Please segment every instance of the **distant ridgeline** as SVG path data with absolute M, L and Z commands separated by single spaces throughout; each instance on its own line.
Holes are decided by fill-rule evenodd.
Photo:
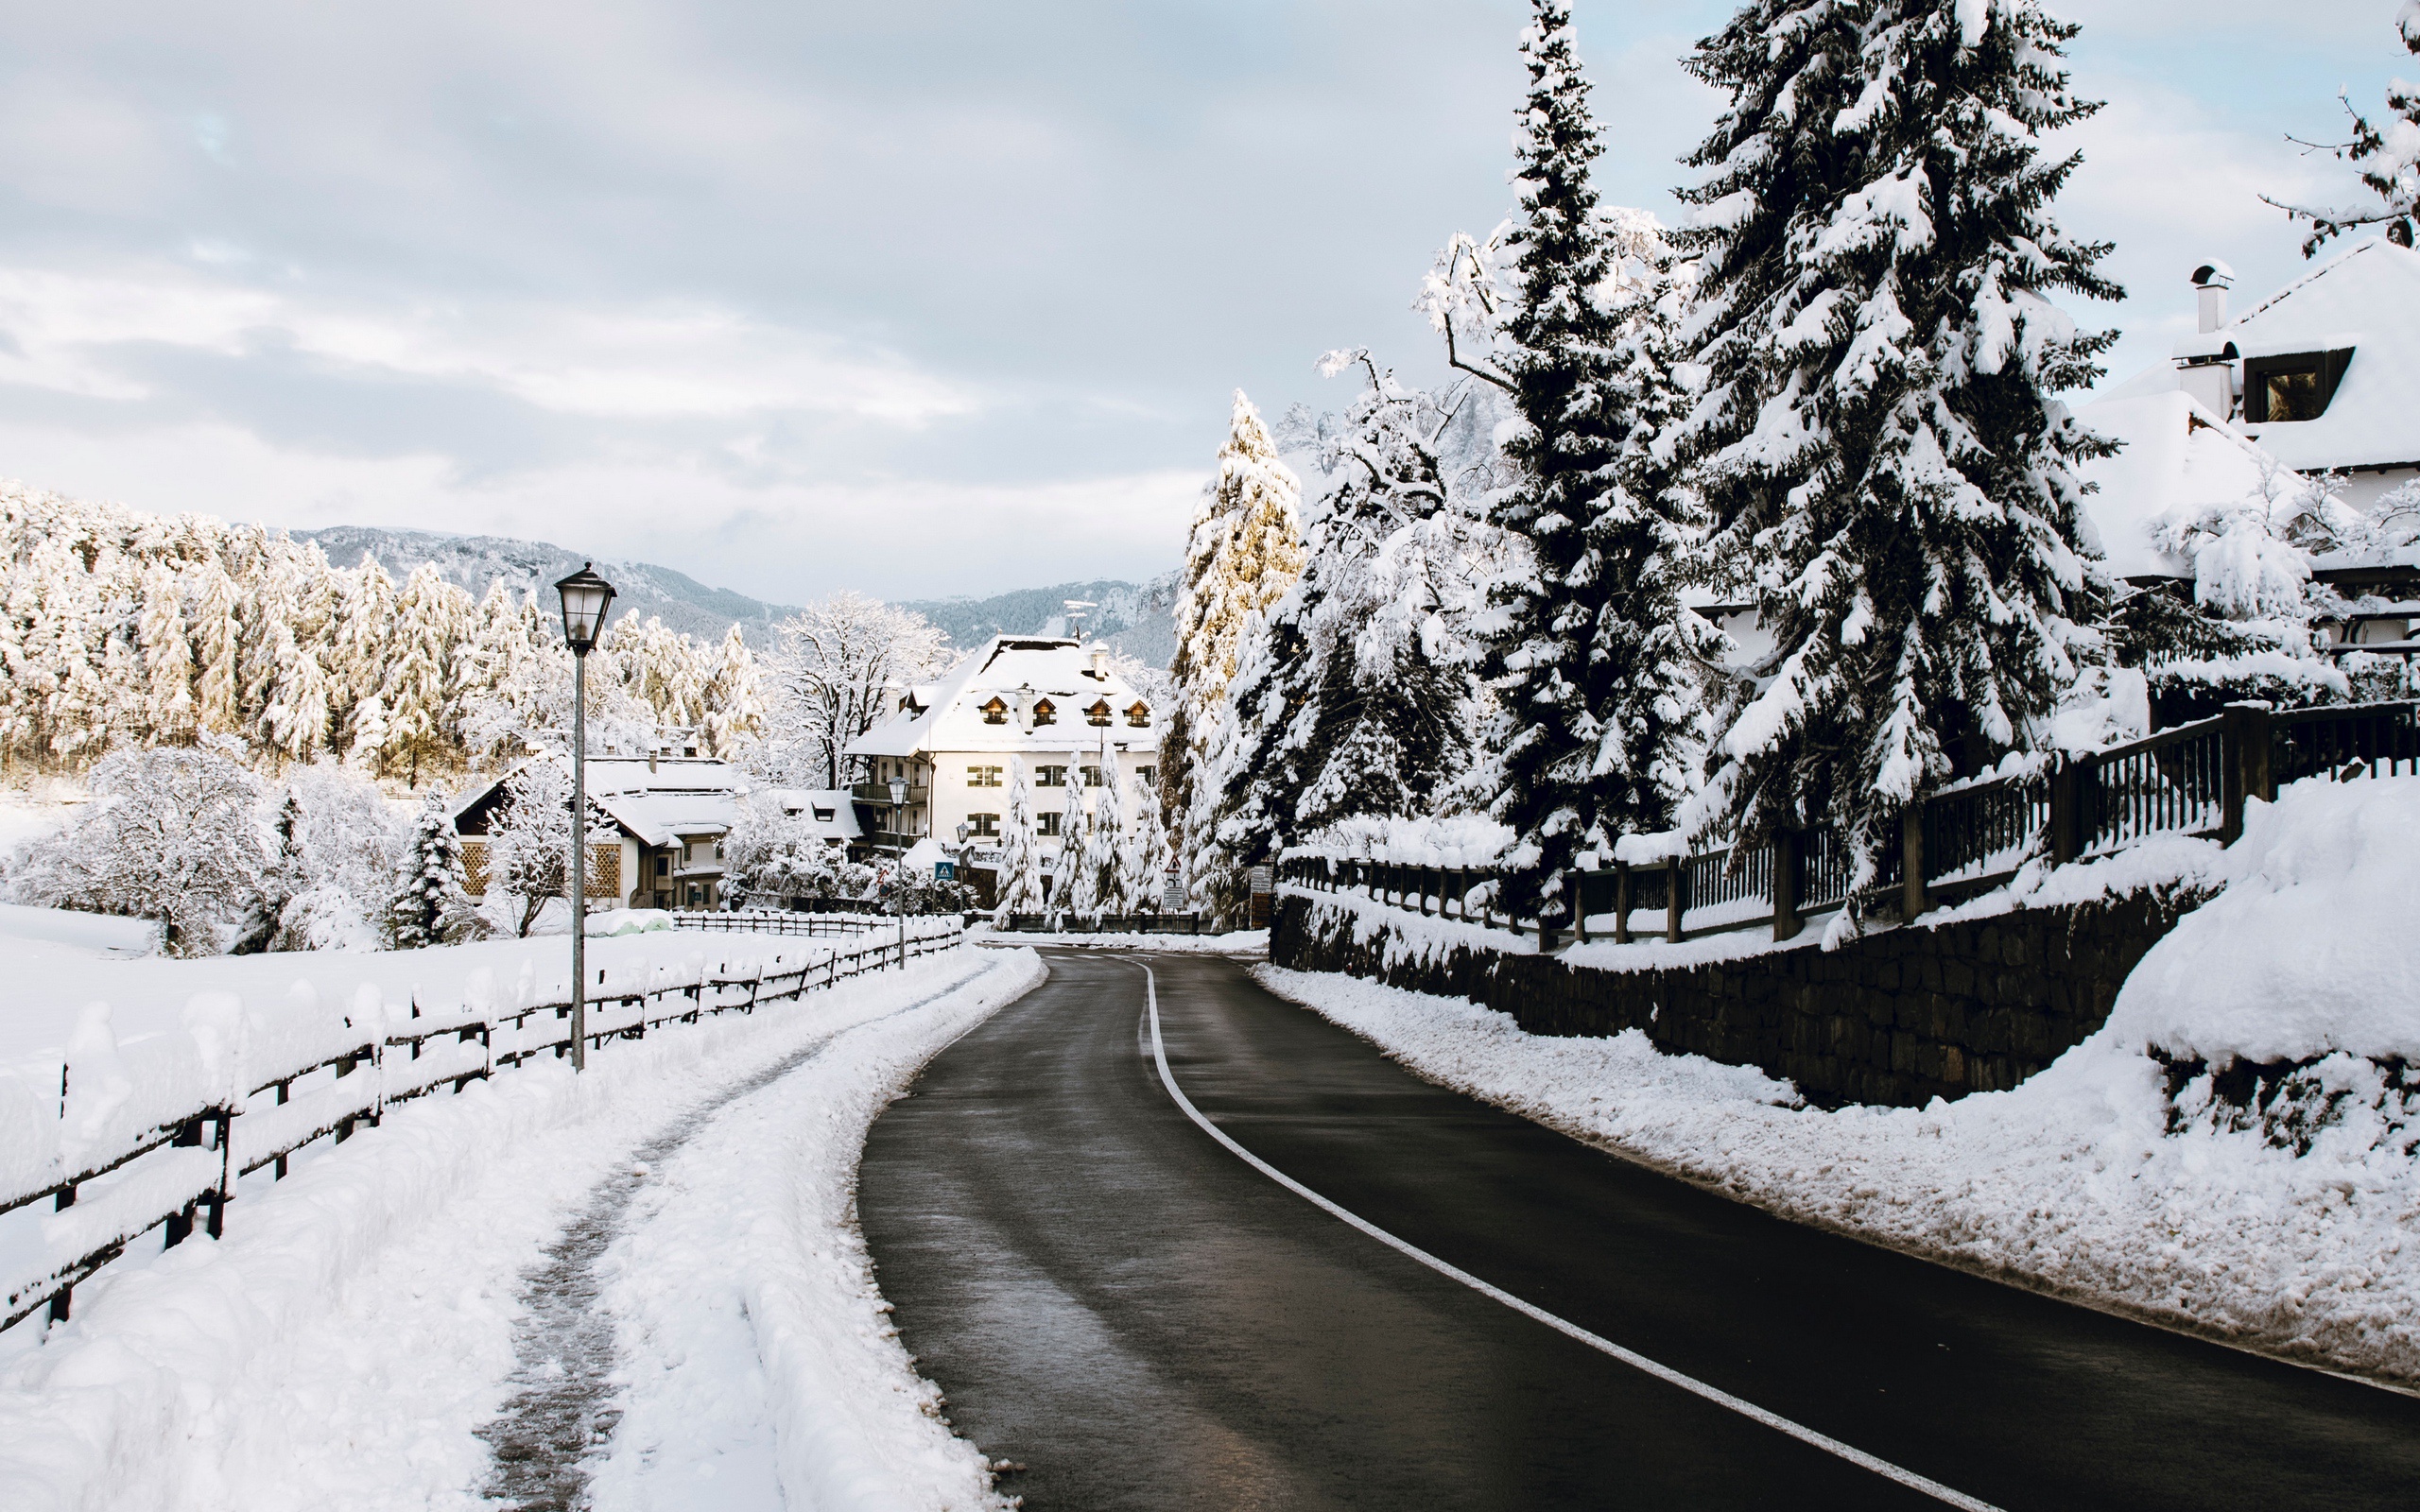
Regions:
M 571 661 L 547 602 L 526 590 L 558 566 L 499 556 L 476 591 L 430 560 L 398 577 L 373 559 L 340 565 L 314 540 L 200 515 L 160 516 L 0 484 L 0 765 L 78 770 L 119 747 L 233 738 L 266 764 L 337 756 L 372 773 L 411 776 L 517 754 L 530 745 L 560 745 L 570 719 Z M 718 754 L 755 733 L 762 713 L 755 661 L 736 629 L 717 619 L 711 638 L 687 636 L 644 612 L 619 614 L 590 662 L 590 721 L 604 737 L 670 726 L 691 730 L 703 753 Z M 451 566 L 474 574 L 483 559 L 467 549 Z
M 424 564 L 433 565 L 445 579 L 478 596 L 499 578 L 516 594 L 535 590 L 544 594 L 553 583 L 592 559 L 616 589 L 616 609 L 658 619 L 667 629 L 717 642 L 736 624 L 751 646 L 761 650 L 769 643 L 773 625 L 797 611 L 795 606 L 767 603 L 727 589 L 710 588 L 674 570 L 646 562 L 604 562 L 547 542 L 489 536 L 454 537 L 409 529 L 337 526 L 288 532 L 295 541 L 317 543 L 333 562 L 354 563 L 368 554 L 399 581 Z
M 1078 600 L 1094 605 L 1079 627 L 1087 638 L 1097 638 L 1152 667 L 1167 668 L 1174 653 L 1173 611 L 1180 575 L 1173 570 L 1141 584 L 1118 580 L 1097 580 L 1014 591 L 981 599 L 966 597 L 900 603 L 945 630 L 954 645 L 971 648 L 995 634 L 1066 633 L 1066 600 Z

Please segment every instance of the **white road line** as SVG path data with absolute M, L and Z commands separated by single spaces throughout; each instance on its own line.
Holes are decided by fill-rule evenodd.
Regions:
M 1890 1480 L 1967 1512 L 2001 1512 L 1996 1507 L 1787 1418 L 1622 1347 L 1496 1287 L 1381 1228 L 1281 1172 L 1242 1146 L 1202 1114 L 1179 1087 L 1168 1065 L 1160 1031 L 1155 975 L 1149 965 L 1136 961 L 1145 971 L 1151 1050 L 1161 1080 L 1175 1102 L 1193 1122 L 1250 1166 L 1337 1218 L 1439 1273 L 1641 1371 Z

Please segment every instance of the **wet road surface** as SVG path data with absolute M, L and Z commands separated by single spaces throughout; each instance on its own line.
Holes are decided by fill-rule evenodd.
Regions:
M 908 1346 L 947 1394 L 957 1429 L 993 1456 L 1028 1466 L 1000 1483 L 1033 1509 L 1938 1507 L 1944 1503 L 1622 1364 L 1391 1249 L 1256 1173 L 1192 1123 L 1159 1083 L 1145 1022 L 1144 959 L 1156 971 L 1164 1043 L 1178 1085 L 1220 1129 L 1284 1173 L 1412 1245 L 1616 1344 L 1997 1508 L 2408 1506 L 2420 1477 L 2420 1400 L 2244 1355 L 1779 1221 L 1416 1078 L 1344 1030 L 1269 994 L 1224 958 L 1051 954 L 1052 979 L 944 1052 L 872 1130 L 861 1173 L 860 1217 Z

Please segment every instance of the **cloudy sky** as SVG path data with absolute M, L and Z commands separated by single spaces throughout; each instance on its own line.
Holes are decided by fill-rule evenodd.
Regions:
M 1169 566 L 1238 385 L 1269 409 L 1340 399 L 1311 369 L 1322 349 L 1364 342 L 1414 374 L 1437 364 L 1409 298 L 1439 244 L 1502 216 L 1524 6 L 1512 0 L 933 0 L 912 7 L 790 0 L 427 0 L 386 8 L 248 0 L 205 6 L 153 4 L 11 8 L 0 81 L 0 474 L 71 494 L 300 526 L 355 523 L 538 537 L 792 603 L 843 585 L 907 597 L 1151 573 Z M 2336 131 L 2340 85 L 2369 105 L 2397 64 L 2393 1 L 2086 0 L 2072 68 L 2107 110 L 2074 134 L 2087 160 L 2062 209 L 2071 231 L 2113 241 L 2129 301 L 2077 313 L 2124 331 L 2119 375 L 2159 356 L 2190 318 L 2185 270 L 2216 254 L 2256 294 L 2293 274 L 2297 237 L 2257 193 L 2291 193 L 2326 174 L 2280 140 Z M 1675 63 L 1728 6 L 1580 0 L 1580 29 L 1608 141 L 1606 196 L 1663 212 L 1715 104 Z

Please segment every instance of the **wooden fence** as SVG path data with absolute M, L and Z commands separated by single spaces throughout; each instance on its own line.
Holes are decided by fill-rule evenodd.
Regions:
M 801 937 L 844 937 L 868 931 L 897 931 L 898 916 L 865 913 L 796 912 L 786 910 L 742 910 L 724 912 L 679 912 L 671 915 L 675 930 L 751 933 Z M 910 915 L 911 920 L 961 920 L 961 916 L 954 915 Z
M 56 1097 L 12 1074 L 0 1079 L 0 1216 L 50 1199 L 42 1259 L 5 1275 L 4 1330 L 46 1307 L 54 1321 L 68 1317 L 74 1289 L 155 1227 L 170 1246 L 189 1238 L 198 1220 L 216 1238 L 240 1177 L 268 1167 L 283 1179 L 292 1154 L 323 1137 L 343 1141 L 359 1125 L 377 1126 L 386 1108 L 449 1086 L 452 1091 L 543 1056 L 565 1057 L 572 1041 L 568 1000 L 509 1008 L 469 1005 L 449 1011 L 410 1005 L 409 1019 L 395 1019 L 375 988 L 363 988 L 349 1014 L 292 1001 L 242 1025 L 147 1037 L 118 1048 L 99 1112 L 79 1100 L 74 1057 L 60 1065 Z M 586 1039 L 592 1046 L 643 1038 L 649 1028 L 791 1001 L 852 977 L 959 946 L 964 931 L 955 916 L 910 917 L 903 943 L 894 918 L 852 932 L 858 945 L 704 971 L 684 981 L 640 980 L 601 969 L 588 1005 Z M 271 1074 L 223 1066 L 223 1046 L 246 1029 L 267 1046 Z M 103 1123 L 95 1138 L 77 1125 Z
M 1899 847 L 1877 859 L 1864 896 L 1896 899 L 1903 918 L 2004 885 L 2031 858 L 2062 863 L 2113 852 L 2156 834 L 2178 833 L 2234 841 L 2241 835 L 2246 799 L 2273 799 L 2278 785 L 2308 778 L 2347 779 L 2420 772 L 2420 703 L 2398 702 L 2273 712 L 2265 704 L 2233 704 L 2219 715 L 2104 751 L 2055 760 L 2046 773 L 1971 782 L 1930 796 L 1903 812 Z M 1641 928 L 1671 941 L 1766 924 L 1779 940 L 1795 936 L 1810 916 L 1844 905 L 1853 881 L 1847 850 L 1826 832 L 1784 833 L 1767 845 L 1713 848 L 1659 862 L 1575 874 L 1573 902 L 1556 918 L 1519 919 L 1497 912 L 1500 874 L 1493 868 L 1426 867 L 1294 852 L 1281 861 L 1280 881 L 1315 890 L 1362 892 L 1374 901 L 1410 912 L 1536 933 L 1548 949 L 1566 926 L 1583 942 L 1608 915 L 1613 940 L 1627 944 Z

